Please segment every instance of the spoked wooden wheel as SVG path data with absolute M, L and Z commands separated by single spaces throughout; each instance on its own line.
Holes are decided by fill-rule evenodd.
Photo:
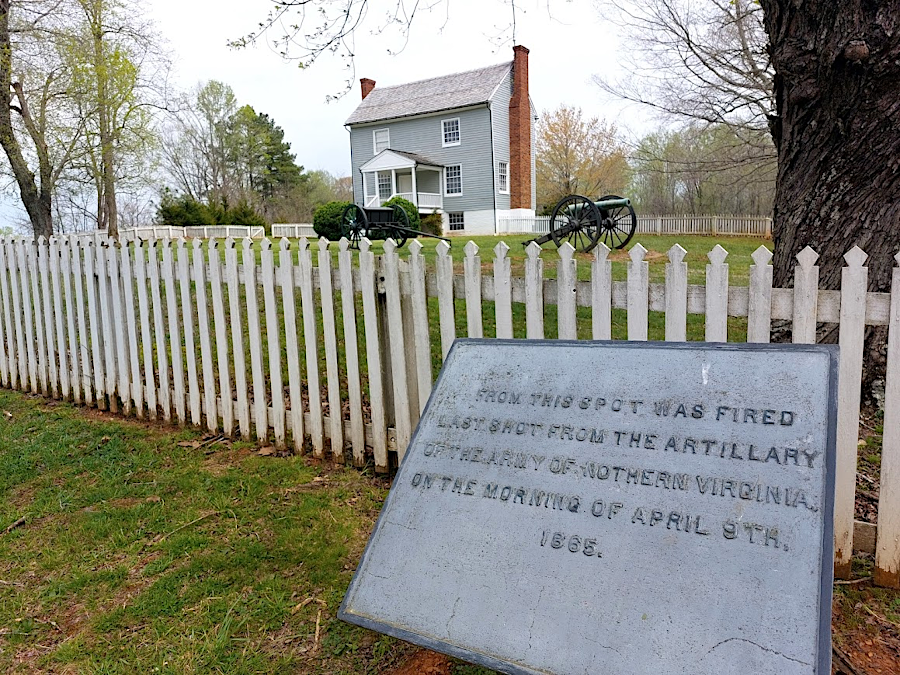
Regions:
M 398 248 L 402 248 L 408 239 L 408 231 L 410 227 L 410 223 L 407 212 L 398 204 L 391 205 L 393 223 L 400 228 L 391 228 L 391 234 Z
M 633 236 L 636 230 L 636 213 L 631 205 L 599 209 L 601 215 L 599 239 L 611 249 L 623 249 Z M 600 198 L 599 201 L 623 198 L 613 195 L 607 195 Z
M 355 204 L 349 204 L 344 208 L 341 221 L 342 231 L 342 236 L 348 238 L 350 249 L 359 249 L 359 244 L 362 238 L 367 235 L 368 225 L 367 218 L 363 209 Z
M 578 251 L 588 252 L 593 249 L 600 240 L 601 230 L 601 212 L 593 202 L 584 196 L 576 195 L 570 195 L 565 197 L 557 203 L 551 215 L 550 226 L 550 237 L 558 247 L 567 241 Z

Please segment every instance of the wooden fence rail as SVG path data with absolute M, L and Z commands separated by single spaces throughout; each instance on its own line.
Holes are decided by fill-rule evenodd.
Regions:
M 841 291 L 818 290 L 817 254 L 808 247 L 798 255 L 794 289 L 772 288 L 771 252 L 761 246 L 753 255 L 749 287 L 730 287 L 726 250 L 718 245 L 709 253 L 705 285 L 689 285 L 685 250 L 677 244 L 670 249 L 664 284 L 651 283 L 643 245 L 631 247 L 626 281 L 613 281 L 607 247 L 595 248 L 588 281 L 578 281 L 577 261 L 569 244 L 549 253 L 532 244 L 527 248 L 523 276 L 512 276 L 507 246 L 501 242 L 489 253 L 468 242 L 461 274 L 455 274 L 447 243 L 438 244 L 434 269 L 428 269 L 418 241 L 402 256 L 390 240 L 377 258 L 365 239 L 357 255 L 340 241 L 335 266 L 330 242 L 255 240 L 234 240 L 139 239 L 121 244 L 98 238 L 71 236 L 38 240 L 0 236 L 0 386 L 207 429 L 311 451 L 362 464 L 371 456 L 380 472 L 401 458 L 429 393 L 437 368 L 456 336 L 611 339 L 614 311 L 626 310 L 628 340 L 647 340 L 650 312 L 665 313 L 665 340 L 685 340 L 689 314 L 705 315 L 706 341 L 730 339 L 728 317 L 745 317 L 749 342 L 768 342 L 772 320 L 790 320 L 794 342 L 813 342 L 817 322 L 838 323 L 841 346 L 835 515 L 836 574 L 847 577 L 854 547 L 876 553 L 876 580 L 883 585 L 900 586 L 900 320 L 900 267 L 894 272 L 892 293 L 866 293 L 866 253 L 855 247 L 846 254 Z M 868 325 L 888 326 L 887 371 L 878 527 L 853 522 L 864 329 Z M 482 274 L 481 253 L 493 255 L 493 273 Z M 556 279 L 544 279 L 544 264 L 555 265 Z M 554 313 L 557 333 L 547 331 Z M 514 315 L 525 330 L 514 328 Z

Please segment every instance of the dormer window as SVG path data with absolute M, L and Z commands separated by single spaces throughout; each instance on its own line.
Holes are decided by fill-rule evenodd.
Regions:
M 378 129 L 373 131 L 374 154 L 377 154 L 382 151 L 390 148 L 390 140 L 389 129 L 385 128 L 386 129 Z
M 442 146 L 444 147 L 460 145 L 460 122 L 459 118 L 454 118 L 452 119 L 442 120 Z

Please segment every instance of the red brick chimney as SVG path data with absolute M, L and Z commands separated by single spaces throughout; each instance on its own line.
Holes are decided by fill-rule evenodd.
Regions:
M 365 99 L 368 95 L 375 87 L 376 83 L 374 80 L 367 78 L 360 78 L 361 89 L 362 99 Z
M 528 75 L 528 58 L 529 50 L 522 45 L 513 46 L 514 53 L 512 94 L 509 105 L 510 161 L 509 169 L 510 209 L 532 209 L 531 193 L 532 189 L 531 180 L 531 108 L 529 98 Z

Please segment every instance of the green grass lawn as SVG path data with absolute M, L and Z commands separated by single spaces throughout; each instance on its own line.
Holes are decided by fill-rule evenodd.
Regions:
M 626 250 L 614 251 L 610 254 L 614 280 L 625 281 L 629 251 L 638 242 L 648 250 L 645 259 L 650 265 L 650 280 L 654 283 L 664 282 L 668 252 L 676 243 L 688 250 L 685 258 L 689 271 L 689 283 L 702 284 L 705 280 L 705 268 L 708 261 L 707 254 L 717 243 L 729 252 L 730 279 L 731 285 L 749 285 L 749 268 L 752 263 L 751 254 L 761 245 L 773 249 L 771 240 L 749 237 L 735 237 L 635 235 Z M 478 245 L 483 274 L 493 274 L 494 249 L 501 241 L 508 244 L 512 275 L 524 276 L 525 245 L 536 235 L 489 236 L 452 237 L 450 253 L 457 274 L 463 274 L 464 249 L 469 240 Z M 550 243 L 543 245 L 542 258 L 545 262 L 545 278 L 556 278 L 555 262 L 558 258 L 556 246 Z M 422 244 L 428 272 L 433 272 L 438 239 L 424 237 L 417 240 Z M 579 280 L 590 280 L 590 264 L 594 257 L 592 253 L 576 253 Z M 338 242 L 332 242 L 329 249 L 332 255 L 333 265 L 337 266 Z M 383 254 L 383 241 L 373 241 L 372 250 L 377 256 Z M 276 265 L 279 259 L 280 240 L 272 239 Z M 258 264 L 260 260 L 261 240 L 254 240 L 253 246 Z M 317 241 L 310 240 L 314 263 L 319 250 Z M 406 258 L 412 238 L 399 252 L 401 257 Z M 224 241 L 218 246 L 224 262 Z M 242 249 L 242 242 L 238 241 L 237 248 Z M 294 245 L 296 255 L 296 240 L 291 240 Z
M 4 672 L 133 673 L 285 673 L 346 674 L 386 672 L 411 649 L 391 639 L 338 621 L 335 614 L 387 491 L 387 483 L 364 472 L 293 457 L 260 456 L 253 446 L 225 441 L 207 443 L 195 432 L 132 422 L 82 408 L 0 390 L 0 669 Z M 23 517 L 25 523 L 5 531 Z

